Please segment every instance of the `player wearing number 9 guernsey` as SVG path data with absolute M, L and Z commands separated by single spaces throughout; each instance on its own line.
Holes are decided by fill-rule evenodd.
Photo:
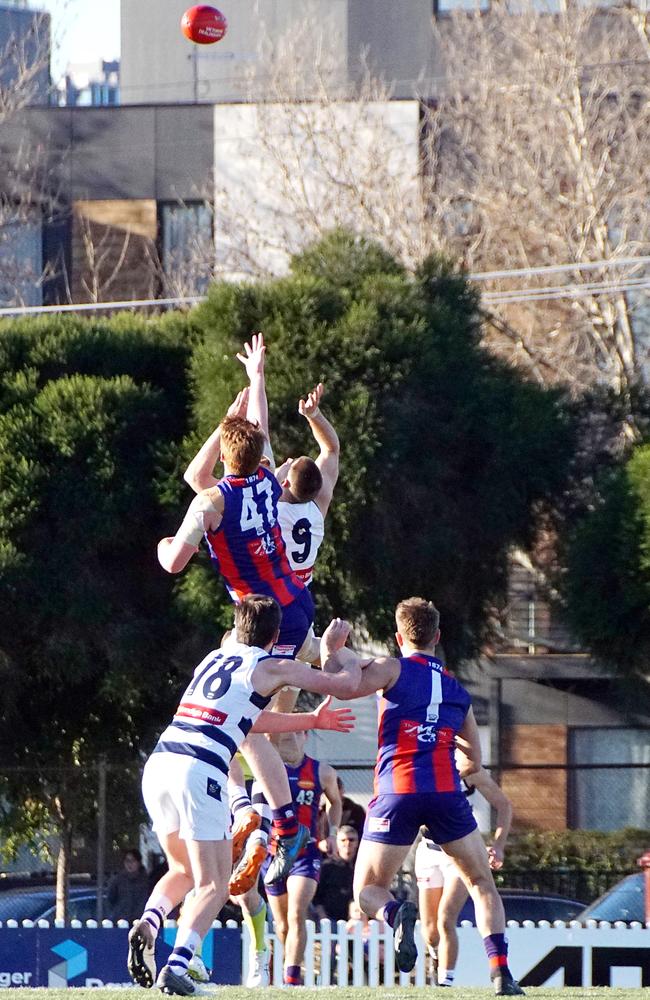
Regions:
M 194 895 L 183 907 L 173 951 L 156 984 L 166 994 L 190 995 L 196 992 L 187 971 L 193 954 L 226 900 L 232 861 L 229 802 L 226 783 L 230 760 L 252 728 L 276 732 L 304 729 L 305 716 L 269 712 L 259 719 L 274 693 L 295 676 L 306 690 L 344 698 L 360 684 L 360 669 L 354 664 L 335 675 L 327 675 L 296 662 L 269 655 L 279 631 L 281 612 L 276 600 L 264 595 L 249 595 L 235 609 L 235 624 L 240 641 L 209 654 L 198 667 L 169 726 L 165 729 L 144 768 L 142 787 L 145 803 L 170 868 L 156 885 L 142 916 L 130 932 L 128 965 L 131 976 L 140 986 L 151 987 L 156 979 L 155 940 L 167 914 L 194 888 Z M 330 624 L 322 639 L 323 656 L 349 634 L 349 625 L 337 619 Z
M 312 433 L 319 447 L 319 456 L 314 460 L 304 455 L 295 460 L 289 459 L 276 470 L 276 475 L 283 487 L 278 509 L 280 524 L 290 565 L 298 577 L 306 584 L 311 583 L 317 553 L 324 536 L 324 519 L 328 511 L 338 477 L 340 447 L 338 437 L 334 428 L 320 410 L 320 404 L 324 391 L 323 383 L 319 383 L 298 405 L 299 412 L 308 422 Z

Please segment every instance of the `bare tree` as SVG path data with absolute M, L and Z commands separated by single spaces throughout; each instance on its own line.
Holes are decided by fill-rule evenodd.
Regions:
M 336 44 L 335 28 L 306 18 L 299 28 L 273 46 L 262 46 L 249 82 L 249 104 L 220 108 L 216 140 L 215 225 L 217 244 L 217 268 L 221 273 L 257 276 L 284 271 L 289 256 L 330 228 L 342 225 L 378 236 L 410 265 L 417 264 L 430 245 L 420 183 L 420 114 L 417 102 L 392 102 L 390 89 L 365 69 L 358 83 L 349 82 L 341 62 L 342 43 Z M 264 71 L 264 100 L 260 100 L 260 65 Z M 324 38 L 323 47 L 314 47 L 313 38 Z M 260 31 L 260 38 L 270 38 L 272 34 Z
M 443 250 L 473 273 L 576 264 L 573 271 L 524 278 L 518 285 L 506 278 L 484 283 L 488 345 L 542 381 L 562 381 L 578 388 L 599 379 L 623 391 L 643 375 L 648 329 L 647 273 L 638 266 L 619 270 L 598 262 L 641 257 L 650 253 L 650 233 L 646 222 L 650 172 L 650 74 L 647 15 L 634 6 L 599 9 L 561 1 L 559 10 L 547 14 L 523 0 L 515 6 L 496 2 L 488 14 L 459 12 L 433 26 L 443 61 L 434 89 L 420 82 L 421 102 L 390 101 L 390 89 L 366 73 L 355 86 L 345 80 L 330 46 L 316 62 L 300 31 L 259 58 L 266 70 L 266 101 L 259 102 L 259 66 L 250 91 L 252 102 L 220 111 L 215 190 L 216 272 L 256 276 L 284 271 L 289 255 L 333 226 L 344 225 L 375 237 L 413 267 L 432 249 Z M 319 28 L 306 20 L 301 31 L 310 35 Z
M 49 76 L 50 42 L 48 16 L 33 11 L 26 30 L 11 33 L 0 50 L 0 219 L 0 300 L 6 304 L 22 304 L 40 298 L 39 286 L 51 275 L 49 268 L 44 268 L 41 256 L 41 228 L 44 222 L 54 217 L 58 209 L 58 191 L 49 168 L 48 150 L 30 135 L 23 122 L 25 108 L 35 103 L 47 104 L 50 91 Z M 11 19 L 12 11 L 5 11 L 5 16 Z
M 650 252 L 647 205 L 650 182 L 650 68 L 634 23 L 640 13 L 632 8 L 601 9 L 562 2 L 557 13 L 544 13 L 525 0 L 514 13 L 506 4 L 495 4 L 488 16 L 459 14 L 438 28 L 448 72 L 444 90 L 428 115 L 432 136 L 426 148 L 431 158 L 429 207 L 439 240 L 461 258 L 470 271 L 491 271 L 639 257 Z M 512 358 L 514 337 L 524 345 L 519 358 L 542 377 L 584 384 L 601 377 L 623 391 L 639 378 L 645 358 L 648 317 L 645 292 L 626 289 L 636 271 L 616 272 L 606 266 L 586 272 L 577 265 L 574 272 L 525 280 L 534 287 L 570 282 L 576 286 L 575 297 L 560 298 L 556 289 L 546 297 L 500 305 L 501 322 L 493 327 L 488 338 L 494 348 Z M 488 285 L 496 302 L 505 298 L 493 293 L 513 281 L 505 278 Z M 606 295 L 601 287 L 587 295 L 588 288 L 606 283 L 612 290 Z

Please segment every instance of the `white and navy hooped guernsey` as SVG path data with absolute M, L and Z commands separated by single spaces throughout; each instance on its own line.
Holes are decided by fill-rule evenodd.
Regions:
M 278 503 L 278 517 L 287 556 L 292 570 L 307 586 L 311 583 L 314 565 L 320 545 L 324 537 L 324 520 L 322 512 L 314 500 L 301 503 L 291 503 L 284 501 Z
M 212 651 L 197 666 L 190 684 L 185 691 L 171 723 L 162 733 L 153 753 L 164 752 L 190 756 L 211 766 L 227 776 L 230 761 L 247 735 L 256 719 L 272 699 L 257 693 L 252 686 L 251 677 L 257 663 L 270 655 L 266 650 L 230 641 L 225 649 Z

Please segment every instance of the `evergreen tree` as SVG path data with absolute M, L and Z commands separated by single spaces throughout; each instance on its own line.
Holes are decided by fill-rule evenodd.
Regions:
M 477 296 L 467 282 L 439 258 L 432 258 L 412 277 L 384 250 L 344 232 L 335 232 L 295 260 L 289 277 L 261 285 L 216 285 L 195 318 L 204 333 L 191 362 L 198 433 L 188 444 L 187 455 L 215 427 L 243 379 L 234 354 L 252 331 L 263 330 L 269 347 L 266 366 L 272 438 L 278 460 L 314 450 L 307 426 L 297 413 L 297 400 L 320 380 L 327 386 L 323 406 L 336 427 L 342 444 L 341 472 L 315 577 L 319 628 L 333 612 L 364 624 L 373 635 L 386 639 L 393 631 L 392 612 L 397 600 L 416 593 L 432 597 L 441 608 L 445 653 L 452 663 L 476 651 L 488 630 L 490 607 L 504 595 L 507 548 L 531 540 L 536 511 L 563 489 L 574 436 L 559 394 L 531 384 L 483 350 Z M 186 575 L 181 592 L 190 605 L 229 625 L 221 586 L 210 582 L 206 561 Z

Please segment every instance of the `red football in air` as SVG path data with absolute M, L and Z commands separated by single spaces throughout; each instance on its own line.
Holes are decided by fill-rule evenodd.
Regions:
M 188 9 L 183 15 L 181 21 L 181 29 L 184 35 L 191 41 L 198 44 L 212 44 L 221 40 L 227 32 L 227 21 L 224 15 L 217 9 L 209 5 L 199 4 Z

